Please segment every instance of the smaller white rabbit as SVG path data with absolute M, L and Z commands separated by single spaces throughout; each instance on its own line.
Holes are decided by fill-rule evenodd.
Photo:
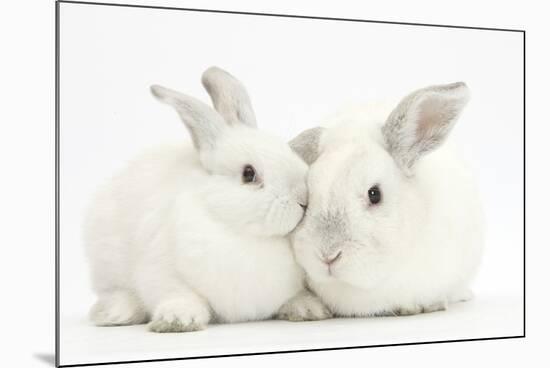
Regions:
M 469 94 L 464 82 L 423 88 L 405 97 L 393 110 L 350 111 L 334 119 L 337 124 L 329 128 L 315 128 L 304 132 L 291 142 L 291 146 L 311 165 L 308 178 L 309 203 L 306 215 L 294 233 L 293 244 L 297 260 L 306 270 L 309 285 L 336 316 L 403 315 L 446 309 L 447 303 L 470 298 L 469 287 L 481 260 L 484 226 L 480 202 L 473 175 L 467 167 L 444 142 L 467 102 Z
M 150 322 L 149 329 L 156 332 L 179 332 L 203 329 L 210 322 L 235 322 L 264 319 L 274 316 L 291 320 L 325 319 L 331 315 L 317 298 L 304 290 L 303 272 L 295 262 L 287 236 L 302 219 L 307 202 L 306 176 L 308 167 L 283 141 L 258 130 L 249 98 L 242 84 L 229 74 L 213 66 L 203 74 L 202 82 L 210 95 L 217 111 L 191 97 L 160 86 L 152 86 L 152 92 L 157 98 L 175 108 L 191 134 L 194 148 L 184 143 L 164 146 L 146 153 L 132 162 L 97 193 L 87 215 L 84 229 L 86 249 L 91 265 L 93 286 L 99 298 L 89 314 L 96 325 L 123 325 Z

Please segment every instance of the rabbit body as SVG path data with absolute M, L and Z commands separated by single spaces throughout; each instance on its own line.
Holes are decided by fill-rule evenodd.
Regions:
M 156 332 L 183 332 L 203 329 L 209 322 L 239 322 L 275 317 L 298 321 L 327 318 L 331 315 L 318 299 L 304 289 L 303 270 L 295 263 L 288 236 L 303 217 L 307 201 L 306 177 L 307 165 L 293 152 L 287 143 L 258 129 L 248 95 L 239 81 L 223 70 L 212 66 L 203 75 L 203 84 L 211 97 L 215 110 L 194 98 L 160 86 L 152 86 L 152 92 L 157 98 L 175 108 L 191 135 L 192 144 L 184 142 L 160 146 L 145 153 L 130 163 L 99 191 L 93 200 L 84 224 L 84 239 L 92 273 L 92 282 L 99 299 L 89 312 L 93 323 L 104 326 L 136 324 L 150 321 L 149 329 Z
M 310 194 L 308 211 L 293 235 L 293 243 L 297 259 L 306 271 L 309 286 L 337 316 L 406 315 L 446 309 L 448 303 L 471 298 L 470 286 L 481 260 L 484 224 L 475 177 L 450 144 L 443 142 L 467 100 L 467 90 L 463 84 L 430 87 L 410 95 L 393 111 L 374 106 L 333 117 L 331 127 L 307 131 L 293 142 L 302 155 L 308 157 L 311 165 L 308 180 Z M 316 155 L 311 155 L 311 141 Z
M 138 295 L 146 311 L 152 311 L 164 290 L 172 287 L 177 290 L 179 280 L 184 280 L 186 288 L 190 288 L 206 300 L 220 322 L 234 322 L 269 318 L 285 302 L 303 288 L 301 271 L 295 263 L 287 239 L 280 237 L 253 237 L 216 219 L 208 209 L 212 187 L 210 175 L 204 171 L 192 147 L 179 144 L 157 148 L 135 160 L 97 195 L 87 221 L 88 256 L 98 271 L 94 275 L 94 288 L 99 291 L 126 290 Z

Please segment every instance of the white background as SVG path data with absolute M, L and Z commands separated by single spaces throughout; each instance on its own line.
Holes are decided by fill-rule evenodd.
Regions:
M 53 121 L 53 7 L 42 3 L 44 12 L 26 13 L 26 17 L 11 16 L 2 26 L 13 27 L 11 31 L 2 29 L 3 37 L 8 37 L 8 44 L 14 51 L 5 53 L 4 61 L 10 63 L 3 68 L 7 80 L 15 83 L 3 89 L 6 112 L 2 148 L 2 163 L 7 170 L 3 184 L 5 226 L 2 236 L 9 253 L 3 259 L 7 264 L 1 268 L 7 273 L 3 278 L 5 294 L 2 314 L 6 317 L 3 335 L 12 340 L 22 340 L 23 345 L 10 349 L 6 359 L 29 358 L 31 354 L 51 354 L 53 345 L 53 252 Z M 185 363 L 189 365 L 227 364 L 252 365 L 260 364 L 303 364 L 307 362 L 330 365 L 342 359 L 357 359 L 363 361 L 391 363 L 416 361 L 429 366 L 447 356 L 453 356 L 450 366 L 481 361 L 500 362 L 504 365 L 516 365 L 523 356 L 533 357 L 538 345 L 544 343 L 547 297 L 544 293 L 545 267 L 547 236 L 543 230 L 544 220 L 541 216 L 548 198 L 545 191 L 549 184 L 544 170 L 537 171 L 534 161 L 539 160 L 540 169 L 544 168 L 546 154 L 541 150 L 546 140 L 543 110 L 543 88 L 546 77 L 538 67 L 548 64 L 547 55 L 536 54 L 537 45 L 543 46 L 536 11 L 530 16 L 519 7 L 495 11 L 493 6 L 469 8 L 462 3 L 460 9 L 437 9 L 434 5 L 421 8 L 400 8 L 395 6 L 354 8 L 340 3 L 337 8 L 310 7 L 298 4 L 256 5 L 236 2 L 232 9 L 310 14 L 376 19 L 527 28 L 528 36 L 528 69 L 528 99 L 528 155 L 529 159 L 528 170 L 528 281 L 528 336 L 527 340 L 395 348 L 268 357 L 240 358 Z M 205 2 L 177 2 L 181 6 L 206 6 Z M 31 271 L 25 279 L 17 279 L 16 270 Z M 208 7 L 224 8 L 223 3 L 212 1 Z M 253 95 L 260 116 L 259 97 Z M 501 88 L 507 88 L 507 79 L 500 82 Z M 14 71 L 15 66 L 21 67 L 21 72 Z M 32 17 L 40 13 L 42 20 Z M 540 105 L 533 102 L 538 96 Z

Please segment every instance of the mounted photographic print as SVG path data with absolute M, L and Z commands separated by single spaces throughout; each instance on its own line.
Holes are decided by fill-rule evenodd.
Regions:
M 524 337 L 524 31 L 513 30 L 209 10 L 61 1 L 56 3 L 57 181 L 57 314 L 56 349 L 57 365 L 66 366 L 372 347 Z

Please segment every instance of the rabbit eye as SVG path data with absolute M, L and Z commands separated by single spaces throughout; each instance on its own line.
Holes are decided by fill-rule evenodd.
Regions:
M 374 205 L 378 204 L 381 200 L 382 196 L 381 192 L 378 186 L 376 185 L 369 189 L 368 194 L 370 203 Z
M 256 172 L 253 166 L 249 165 L 245 165 L 243 169 L 242 175 L 242 179 L 243 183 L 251 183 L 256 181 Z

